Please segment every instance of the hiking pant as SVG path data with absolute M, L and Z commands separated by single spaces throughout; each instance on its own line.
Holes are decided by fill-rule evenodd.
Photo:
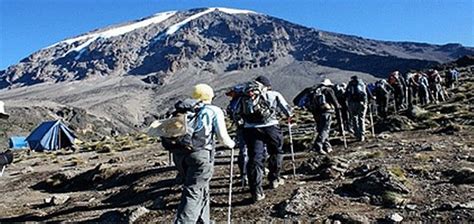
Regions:
M 244 131 L 242 127 L 238 127 L 236 131 L 236 136 L 239 148 L 238 163 L 239 168 L 240 170 L 241 176 L 246 176 L 247 174 L 248 153 L 247 146 L 244 139 L 244 134 L 243 136 Z
M 253 197 L 257 194 L 263 194 L 262 182 L 265 158 L 265 149 L 264 144 L 266 144 L 268 154 L 270 155 L 269 160 L 269 169 L 268 180 L 271 181 L 279 179 L 283 161 L 283 138 L 281 130 L 277 125 L 259 128 L 244 128 L 244 139 L 247 144 L 249 160 L 248 162 L 247 169 L 250 191 Z
M 189 153 L 175 153 L 173 159 L 176 167 L 184 180 L 182 191 L 181 200 L 179 205 L 174 223 L 197 223 L 198 221 L 206 224 L 210 223 L 210 200 L 209 183 L 213 173 L 214 161 L 214 152 L 207 150 L 200 150 Z
M 443 101 L 445 100 L 444 95 L 441 84 L 440 83 L 436 83 L 432 85 L 433 99 L 437 104 L 439 101 Z
M 384 97 L 380 96 L 379 95 L 376 99 L 377 107 L 377 111 L 380 117 L 385 118 L 386 118 L 388 114 L 389 97 L 388 95 Z
M 396 110 L 398 110 L 402 109 L 402 105 L 403 107 L 405 97 L 403 96 L 405 95 L 404 90 L 403 88 L 399 88 L 397 87 L 394 92 L 395 104 Z
M 313 150 L 319 151 L 321 150 L 325 150 L 332 149 L 332 147 L 329 141 L 329 136 L 331 123 L 332 115 L 331 113 L 325 112 L 327 113 L 323 113 L 315 114 L 314 117 L 316 124 L 316 129 L 318 133 L 318 135 L 314 143 Z
M 420 86 L 419 89 L 419 93 L 420 105 L 425 105 L 429 103 L 430 102 L 429 97 L 430 96 L 429 92 L 428 87 L 424 86 Z
M 349 109 L 352 117 L 352 121 L 355 135 L 360 141 L 364 135 L 365 131 L 365 118 L 367 110 L 367 102 L 358 102 L 350 101 L 349 104 Z
M 352 130 L 350 120 L 349 122 L 350 117 L 349 112 L 347 107 L 341 105 L 341 106 L 340 110 L 337 111 L 336 116 L 338 127 L 337 129 L 342 136 L 342 131 L 340 123 L 342 120 L 345 131 L 349 131 L 350 132 Z M 317 121 L 316 116 L 313 115 L 313 116 L 316 122 Z

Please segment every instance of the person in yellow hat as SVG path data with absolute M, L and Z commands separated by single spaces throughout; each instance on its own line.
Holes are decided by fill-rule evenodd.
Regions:
M 203 105 L 199 112 L 198 124 L 200 131 L 204 133 L 204 143 L 202 147 L 193 150 L 189 152 L 174 154 L 174 162 L 183 180 L 183 185 L 181 201 L 178 207 L 175 223 L 195 223 L 199 222 L 206 223 L 210 223 L 210 198 L 209 185 L 214 169 L 214 156 L 215 152 L 214 145 L 214 135 L 216 135 L 219 141 L 229 148 L 234 148 L 235 143 L 228 134 L 225 123 L 223 110 L 218 107 L 211 104 L 214 97 L 214 91 L 208 84 L 198 84 L 193 87 L 192 94 L 192 98 L 201 101 Z

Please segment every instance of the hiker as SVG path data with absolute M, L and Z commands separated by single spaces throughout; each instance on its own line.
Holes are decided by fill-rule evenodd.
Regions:
M 340 110 L 336 110 L 336 118 L 338 122 L 339 123 L 342 121 L 343 125 L 339 124 L 340 125 L 338 127 L 340 133 L 343 134 L 341 129 L 342 125 L 346 131 L 353 133 L 352 127 L 351 123 L 349 119 L 350 118 L 347 100 L 346 99 L 345 93 L 347 85 L 346 83 L 340 83 L 342 84 L 335 85 L 334 91 L 337 99 L 337 101 L 340 106 Z
M 445 101 L 445 99 L 441 83 L 442 81 L 442 79 L 438 71 L 436 70 L 431 70 L 430 69 L 428 78 L 429 76 L 430 91 L 432 94 L 432 99 L 436 104 L 440 102 L 441 101 Z
M 459 73 L 454 67 L 446 71 L 446 87 L 449 89 L 453 89 L 458 82 L 459 77 Z
M 324 79 L 319 86 L 317 86 L 309 96 L 309 108 L 311 113 L 312 113 L 316 123 L 316 129 L 318 134 L 313 146 L 313 151 L 319 152 L 322 154 L 326 154 L 332 152 L 332 147 L 329 141 L 329 136 L 332 119 L 332 115 L 341 108 L 335 95 L 332 82 L 328 79 Z
M 388 83 L 392 86 L 395 91 L 394 92 L 395 109 L 398 111 L 404 108 L 405 94 L 406 83 L 404 79 L 400 74 L 399 71 L 395 71 L 390 74 L 390 75 L 388 79 Z
M 407 72 L 407 77 L 406 79 L 408 92 L 407 90 L 408 104 L 409 107 L 413 105 L 413 104 L 417 104 L 417 100 L 416 100 L 418 93 L 418 80 L 417 80 L 419 77 L 416 72 L 409 72 L 408 74 Z
M 265 198 L 262 185 L 263 174 L 265 158 L 264 144 L 266 144 L 269 157 L 269 169 L 268 178 L 271 188 L 276 188 L 285 183 L 280 176 L 283 160 L 283 136 L 276 115 L 277 107 L 290 119 L 292 115 L 292 110 L 282 95 L 278 92 L 272 90 L 272 86 L 270 80 L 264 76 L 258 76 L 255 80 L 248 83 L 245 89 L 245 93 L 240 104 L 239 116 L 244 120 L 244 139 L 247 144 L 249 160 L 247 167 L 250 191 L 254 202 L 262 200 Z
M 365 118 L 367 110 L 368 98 L 368 92 L 366 86 L 363 81 L 356 76 L 352 76 L 350 81 L 347 86 L 346 91 L 346 96 L 348 103 L 351 118 L 352 122 L 352 126 L 354 130 L 354 133 L 358 141 L 365 141 Z M 369 97 L 372 98 L 372 96 Z
M 382 118 L 386 118 L 388 114 L 388 108 L 389 104 L 390 96 L 394 91 L 393 87 L 387 83 L 387 81 L 383 79 L 376 81 L 376 87 L 374 91 L 376 99 L 377 109 L 378 115 Z
M 248 155 L 248 149 L 243 136 L 244 122 L 242 118 L 237 115 L 238 111 L 238 107 L 242 99 L 241 95 L 244 87 L 244 85 L 240 84 L 242 85 L 237 85 L 227 92 L 226 93 L 227 96 L 232 97 L 227 108 L 227 112 L 229 115 L 232 121 L 236 126 L 236 138 L 239 149 L 238 162 L 238 166 L 240 170 L 242 185 L 247 185 L 248 181 L 247 173 Z
M 236 145 L 227 132 L 223 111 L 219 108 L 211 104 L 214 94 L 213 90 L 208 84 L 199 84 L 193 87 L 192 98 L 199 103 L 194 103 L 193 108 L 196 112 L 194 126 L 195 129 L 192 135 L 192 150 L 183 149 L 179 152 L 174 153 L 173 159 L 180 175 L 183 179 L 183 186 L 182 190 L 181 201 L 178 207 L 176 216 L 175 223 L 195 223 L 199 222 L 206 223 L 210 223 L 210 200 L 209 183 L 213 174 L 215 149 L 214 148 L 214 135 L 217 135 L 219 141 L 229 148 L 232 148 Z M 184 104 L 191 101 L 184 101 Z
M 429 84 L 428 78 L 426 74 L 422 72 L 421 72 L 419 73 L 418 74 L 419 78 L 418 79 L 418 93 L 419 97 L 420 105 L 425 105 L 429 103 L 430 103 L 430 99 Z

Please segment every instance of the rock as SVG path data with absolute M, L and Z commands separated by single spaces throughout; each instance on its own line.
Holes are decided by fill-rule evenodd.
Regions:
M 343 177 L 345 172 L 347 172 L 347 168 L 349 167 L 348 161 L 342 158 L 337 157 L 321 156 L 314 156 L 304 162 L 299 168 L 299 172 L 311 175 L 315 175 L 319 177 L 317 178 L 324 179 L 335 179 L 341 177 Z
M 468 202 L 459 204 L 458 207 L 462 209 L 474 209 L 474 201 L 470 201 Z
M 157 210 L 162 209 L 166 207 L 166 202 L 165 202 L 163 197 L 162 196 L 158 196 L 153 202 L 153 203 L 150 208 L 153 209 Z
M 374 170 L 375 169 L 368 164 L 363 164 L 365 165 L 362 165 L 353 169 L 347 173 L 346 172 L 346 176 L 353 177 L 358 177 L 363 176 L 370 172 Z
M 407 116 L 413 119 L 418 119 L 423 118 L 421 117 L 429 111 L 427 111 L 415 105 L 412 105 L 407 111 Z
M 70 198 L 70 196 L 66 195 L 54 195 L 54 196 L 44 199 L 44 204 L 49 205 L 61 205 L 66 203 Z
M 452 177 L 450 180 L 451 183 L 456 184 L 473 184 L 474 182 L 474 170 L 470 168 L 466 167 L 464 168 L 462 168 L 458 171 L 451 171 L 453 172 Z
M 330 219 L 339 221 L 343 223 L 358 224 L 366 224 L 370 223 L 370 220 L 365 216 L 359 214 L 348 212 L 344 212 L 342 213 L 334 214 L 328 217 L 330 218 Z
M 99 218 L 99 222 L 102 223 L 127 223 L 125 215 L 121 212 L 117 210 L 113 210 L 115 211 L 109 211 L 102 214 Z
M 352 184 L 355 190 L 362 194 L 377 195 L 381 195 L 388 191 L 397 193 L 406 194 L 411 191 L 401 182 L 399 178 L 390 172 L 385 169 L 380 168 L 376 170 L 369 173 L 364 177 L 354 180 Z
M 416 210 L 417 206 L 418 205 L 412 204 L 408 204 L 404 207 L 408 209 L 408 210 L 412 210 L 412 211 Z
M 53 197 L 53 204 L 56 205 L 61 205 L 67 202 L 70 198 L 70 196 L 66 195 L 56 195 L 54 196 Z
M 434 151 L 434 148 L 432 144 L 423 144 L 415 148 L 416 151 Z
M 403 219 L 403 218 L 400 214 L 396 213 L 392 213 L 394 214 L 390 214 L 387 218 L 387 221 L 397 223 L 402 221 Z
M 282 216 L 294 216 L 305 215 L 310 207 L 313 209 L 323 204 L 323 196 L 325 192 L 311 188 L 305 187 L 301 187 L 296 189 L 291 198 L 283 203 L 280 207 L 278 213 Z
M 374 125 L 375 131 L 376 132 L 383 132 L 390 131 L 388 132 L 405 131 L 411 130 L 413 129 L 415 125 L 413 121 L 412 121 L 408 118 L 404 116 L 395 115 L 391 115 L 393 116 L 390 116 L 385 119 L 379 121 Z
M 141 206 L 137 208 L 132 210 L 128 210 L 128 214 L 127 218 L 128 223 L 133 223 L 141 217 L 146 214 L 150 212 L 149 210 L 144 207 Z
M 434 131 L 435 134 L 440 134 L 453 135 L 457 132 L 461 131 L 462 130 L 462 126 L 455 124 L 451 124 L 453 123 L 446 125 Z

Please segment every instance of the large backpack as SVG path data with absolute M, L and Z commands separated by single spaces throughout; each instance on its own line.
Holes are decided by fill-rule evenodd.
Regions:
M 178 101 L 175 105 L 175 111 L 172 117 L 162 122 L 157 128 L 157 135 L 161 137 L 162 146 L 167 150 L 174 152 L 189 152 L 203 149 L 206 143 L 207 137 L 205 134 L 205 129 L 202 120 L 202 111 L 205 106 L 201 101 L 191 99 L 187 99 L 183 101 Z
M 269 103 L 263 90 L 264 86 L 257 82 L 253 81 L 245 84 L 245 87 L 243 88 L 240 105 L 239 115 L 245 122 L 250 123 L 265 123 L 269 122 L 274 114 L 274 111 Z
M 308 108 L 311 112 L 324 111 L 333 109 L 331 105 L 331 104 L 328 103 L 326 96 L 324 93 L 324 88 L 330 88 L 328 87 L 318 86 L 320 87 L 314 87 L 310 92 L 308 95 L 308 99 L 306 104 L 306 108 Z
M 351 101 L 365 101 L 367 97 L 366 87 L 363 81 L 359 79 L 358 79 L 350 82 L 348 86 L 347 93 L 349 97 L 347 98 Z

